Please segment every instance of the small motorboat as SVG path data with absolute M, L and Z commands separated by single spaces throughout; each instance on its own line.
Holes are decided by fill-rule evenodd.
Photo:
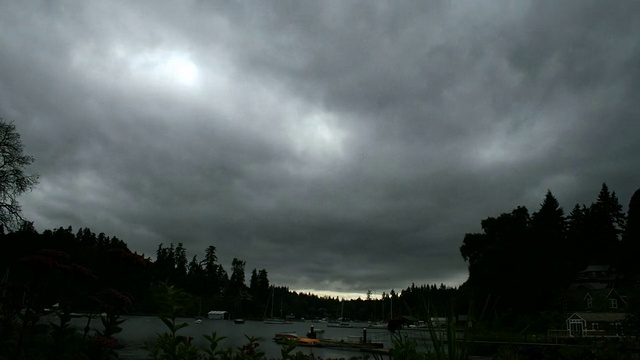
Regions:
M 244 324 L 245 322 L 245 320 L 244 319 L 236 318 L 238 319 L 234 319 L 234 323 L 237 324 Z

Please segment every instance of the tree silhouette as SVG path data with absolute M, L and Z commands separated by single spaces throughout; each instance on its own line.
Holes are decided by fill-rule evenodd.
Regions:
M 205 251 L 205 257 L 202 263 L 205 278 L 204 285 L 204 295 L 211 296 L 219 295 L 223 285 L 224 279 L 221 279 L 223 269 L 221 265 L 217 263 L 218 259 L 216 253 L 216 247 L 210 244 Z
M 21 213 L 21 207 L 16 198 L 22 194 L 32 189 L 37 183 L 37 175 L 29 175 L 25 173 L 24 169 L 34 161 L 33 157 L 23 154 L 23 145 L 17 132 L 14 125 L 6 122 L 0 117 L 0 225 L 4 228 L 11 230 L 18 228 L 23 220 Z
M 615 192 L 610 192 L 606 184 L 603 184 L 598 196 L 597 200 L 588 207 L 583 208 L 581 216 L 581 222 L 578 226 L 574 228 L 579 234 L 574 234 L 578 243 L 578 248 L 582 256 L 582 267 L 591 264 L 606 264 L 613 265 L 618 260 L 616 255 L 619 251 L 620 241 L 620 236 L 624 231 L 626 221 L 626 217 L 618 200 Z
M 545 259 L 543 266 L 538 265 L 533 268 L 537 275 L 531 277 L 532 290 L 539 296 L 538 301 L 543 302 L 551 298 L 552 292 L 559 291 L 572 276 L 572 268 L 569 263 L 572 248 L 567 241 L 566 231 L 567 225 L 563 210 L 558 201 L 549 189 L 539 211 L 533 213 L 531 220 L 531 228 L 533 241 L 530 253 L 532 257 L 539 260 Z
M 627 225 L 622 240 L 622 253 L 621 260 L 622 269 L 635 276 L 640 275 L 640 264 L 637 259 L 639 258 L 640 254 L 640 189 L 637 189 L 630 200 L 628 211 Z
M 234 258 L 232 262 L 232 274 L 229 281 L 228 290 L 229 295 L 233 296 L 238 294 L 239 292 L 244 291 L 246 287 L 245 282 L 245 270 L 246 262 L 238 259 Z
M 506 311 L 514 306 L 519 306 L 522 312 L 535 299 L 531 297 L 530 287 L 532 282 L 532 277 L 538 275 L 534 272 L 538 264 L 531 255 L 534 244 L 531 239 L 531 234 L 529 226 L 530 218 L 527 208 L 521 206 L 508 213 L 504 213 L 496 218 L 491 217 L 480 222 L 484 233 L 476 234 L 466 234 L 460 249 L 462 257 L 469 265 L 469 283 L 475 291 L 476 299 L 479 303 L 485 302 L 488 298 L 494 299 L 496 313 Z

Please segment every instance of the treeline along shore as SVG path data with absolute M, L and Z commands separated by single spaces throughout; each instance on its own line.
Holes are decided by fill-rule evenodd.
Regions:
M 481 221 L 482 232 L 465 234 L 459 252 L 469 268 L 469 279 L 459 287 L 411 284 L 400 292 L 392 289 L 376 299 L 370 296 L 347 301 L 335 298 L 291 291 L 287 287 L 270 284 L 267 269 L 253 269 L 247 277 L 245 260 L 234 258 L 228 271 L 218 260 L 215 245 L 208 246 L 201 257 L 187 258 L 184 244 L 159 244 L 154 259 L 131 250 L 124 240 L 85 228 L 74 231 L 71 226 L 38 232 L 31 221 L 23 221 L 18 230 L 0 233 L 0 270 L 3 275 L 0 296 L 1 316 L 0 353 L 10 355 L 43 346 L 38 330 L 61 337 L 63 333 L 37 327 L 41 316 L 55 312 L 59 316 L 58 331 L 65 330 L 73 314 L 82 313 L 102 324 L 103 330 L 93 334 L 88 326 L 76 336 L 91 342 L 94 350 L 114 346 L 112 335 L 120 331 L 122 314 L 162 314 L 166 312 L 166 288 L 178 289 L 180 308 L 174 310 L 174 316 L 205 316 L 208 310 L 223 310 L 238 318 L 263 319 L 276 297 L 275 316 L 292 320 L 336 318 L 341 314 L 354 320 L 377 322 L 385 322 L 393 318 L 408 325 L 416 325 L 435 318 L 446 318 L 460 327 L 487 334 L 495 332 L 547 335 L 550 330 L 568 330 L 568 316 L 579 312 L 618 314 L 615 336 L 635 339 L 638 330 L 640 263 L 640 190 L 635 192 L 625 213 L 615 194 L 604 183 L 594 202 L 589 205 L 575 205 L 567 215 L 550 190 L 534 213 L 521 205 L 510 211 Z M 575 294 L 589 294 L 575 302 Z M 590 273 L 587 269 L 595 269 L 601 273 Z

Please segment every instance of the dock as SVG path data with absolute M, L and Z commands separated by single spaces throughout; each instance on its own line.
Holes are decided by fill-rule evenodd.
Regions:
M 358 350 L 362 350 L 383 349 L 383 343 L 371 342 L 356 342 L 340 340 L 322 339 L 317 346 L 346 349 Z

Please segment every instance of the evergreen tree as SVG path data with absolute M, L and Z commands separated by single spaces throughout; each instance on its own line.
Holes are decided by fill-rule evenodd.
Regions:
M 205 257 L 202 264 L 204 272 L 205 280 L 204 284 L 205 290 L 205 294 L 209 296 L 214 296 L 219 294 L 225 282 L 223 278 L 226 274 L 220 265 L 217 263 L 218 259 L 216 253 L 216 247 L 210 244 L 205 251 Z
M 205 295 L 202 284 L 205 282 L 205 272 L 200 263 L 197 259 L 197 255 L 194 255 L 188 266 L 187 275 L 186 286 L 186 290 L 193 295 L 200 296 Z
M 96 244 L 97 240 L 95 233 L 91 232 L 89 228 L 80 228 L 77 233 L 76 236 L 76 240 L 82 244 L 90 247 Z
M 216 280 L 217 280 L 221 290 L 227 287 L 229 283 L 229 278 L 228 274 L 222 265 L 218 265 L 216 271 Z
M 188 275 L 191 276 L 202 274 L 204 273 L 200 263 L 197 259 L 197 255 L 194 255 L 188 266 Z
M 96 242 L 98 247 L 103 247 L 107 245 L 109 241 L 108 238 L 105 233 L 100 233 L 97 238 Z
M 176 265 L 175 258 L 175 251 L 174 244 L 170 242 L 170 245 L 166 253 L 166 259 L 167 263 L 166 263 L 168 274 L 168 275 L 172 279 L 175 272 Z
M 212 245 L 211 245 L 207 247 L 205 251 L 204 268 L 207 274 L 208 275 L 212 275 L 216 274 L 217 268 L 217 263 L 218 259 L 216 253 L 216 247 Z
M 610 192 L 606 184 L 603 184 L 596 202 L 591 204 L 585 214 L 583 225 L 584 229 L 582 242 L 587 264 L 614 264 L 616 261 L 616 255 L 619 251 L 620 237 L 624 230 L 626 219 L 621 206 L 614 192 Z
M 627 273 L 636 277 L 640 274 L 640 252 L 640 189 L 637 189 L 631 198 L 629 205 L 627 216 L 627 224 L 622 241 L 622 253 L 621 257 L 622 261 L 622 269 Z
M 238 259 L 234 258 L 232 262 L 232 274 L 230 278 L 228 287 L 229 295 L 234 296 L 246 288 L 245 281 L 245 268 L 246 262 Z
M 183 243 L 178 243 L 178 244 L 174 251 L 174 255 L 175 269 L 174 276 L 178 281 L 183 280 L 187 273 L 187 268 L 188 262 L 186 254 L 186 250 L 183 245 Z
M 249 289 L 252 296 L 255 296 L 256 292 L 257 294 L 258 281 L 258 277 L 257 270 L 254 268 L 251 273 Z
M 620 239 L 620 235 L 624 232 L 626 221 L 626 216 L 622 210 L 622 206 L 619 202 L 615 192 L 609 192 L 607 185 L 603 183 L 602 187 L 596 202 L 592 206 L 592 211 L 596 216 L 601 234 L 604 238 L 603 240 L 609 243 L 617 243 Z
M 173 244 L 168 248 L 163 247 L 162 242 L 158 247 L 156 254 L 156 260 L 153 265 L 153 271 L 155 279 L 160 282 L 169 282 L 172 278 L 174 273 L 175 267 L 175 260 L 174 253 Z
M 576 204 L 567 218 L 567 238 L 568 246 L 572 249 L 574 254 L 570 259 L 569 267 L 572 274 L 575 274 L 586 267 L 589 263 L 589 259 L 590 255 L 587 252 L 584 244 L 584 240 L 587 236 L 586 216 L 588 209 L 583 205 Z
M 553 291 L 559 291 L 572 276 L 571 267 L 569 263 L 571 256 L 571 248 L 567 242 L 566 231 L 567 224 L 563 210 L 558 201 L 549 189 L 539 211 L 534 213 L 531 220 L 531 227 L 533 239 L 531 254 L 537 261 L 533 262 L 535 266 L 532 271 L 537 272 L 538 276 L 531 276 L 534 282 L 532 283 L 533 291 L 537 290 L 537 294 L 544 297 L 538 300 L 546 302 L 550 299 Z
M 539 240 L 548 241 L 548 239 L 557 240 L 561 239 L 565 236 L 566 222 L 563 210 L 558 201 L 549 190 L 545 196 L 545 198 L 538 212 L 534 212 L 531 219 L 533 229 L 536 235 L 541 236 Z M 553 243 L 556 241 L 549 241 L 549 243 Z
M 251 296 L 252 300 L 252 306 L 255 310 L 257 315 L 262 315 L 266 311 L 266 307 L 269 300 L 270 294 L 269 280 L 268 279 L 266 270 L 263 269 L 257 272 L 257 269 L 253 269 L 251 275 L 249 288 L 249 292 Z
M 266 303 L 269 294 L 270 282 L 269 284 L 268 274 L 266 269 L 262 269 L 258 271 L 256 287 L 254 295 L 259 303 Z

